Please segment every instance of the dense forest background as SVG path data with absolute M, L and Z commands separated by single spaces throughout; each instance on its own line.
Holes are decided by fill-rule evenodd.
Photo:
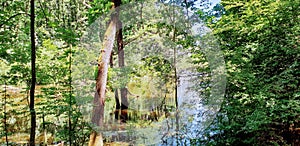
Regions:
M 209 0 L 159 1 L 175 9 L 167 9 L 158 13 L 158 17 L 168 19 L 176 25 L 174 18 L 182 18 L 187 26 L 177 26 L 166 23 L 145 21 L 155 11 L 139 0 L 137 13 L 142 15 L 127 15 L 131 16 L 139 16 L 128 25 L 118 15 L 127 9 L 113 10 L 120 6 L 136 2 L 129 0 L 20 0 L 0 0 L 0 64 L 1 106 L 0 141 L 1 145 L 48 145 L 52 144 L 79 145 L 99 145 L 103 144 L 122 145 L 149 144 L 174 145 L 300 145 L 300 33 L 299 1 L 281 0 L 224 0 L 213 6 Z M 213 64 L 209 64 L 209 59 L 189 31 L 189 25 L 194 23 L 193 18 L 198 19 L 209 28 L 218 42 L 226 67 L 226 91 L 218 111 L 204 129 L 187 125 L 180 125 L 178 111 L 179 68 L 188 64 L 196 71 L 197 83 L 191 90 L 197 92 L 201 105 L 210 105 L 214 97 L 211 97 Z M 99 72 L 98 61 L 106 57 L 103 48 L 106 41 L 102 36 L 113 36 L 109 58 L 106 82 L 102 91 L 106 97 L 103 101 L 94 101 L 98 95 L 94 93 L 98 86 Z M 100 27 L 99 36 L 87 41 L 101 43 L 92 45 L 92 49 L 88 49 L 85 36 L 95 27 Z M 160 140 L 152 139 L 156 129 L 163 120 L 167 133 Z M 110 135 L 104 133 L 92 140 L 95 133 L 95 125 L 91 124 L 92 118 L 103 131 L 108 130 L 120 133 Z M 103 103 L 101 115 L 95 118 L 95 110 L 101 111 L 94 103 Z M 161 54 L 166 48 L 171 50 L 173 57 L 167 58 Z M 175 16 L 179 10 L 175 8 L 183 8 L 185 16 Z M 145 47 L 156 51 L 145 52 L 135 48 Z M 134 129 L 148 127 L 145 132 L 137 133 Z M 209 44 L 211 40 L 202 35 L 202 42 Z M 197 132 L 197 136 L 188 136 L 188 130 Z M 157 36 L 167 38 L 167 40 L 154 40 Z M 193 126 L 193 117 L 186 117 Z M 115 20 L 117 29 L 111 27 Z M 159 42 L 163 47 L 152 42 Z M 104 143 L 94 143 L 98 140 Z

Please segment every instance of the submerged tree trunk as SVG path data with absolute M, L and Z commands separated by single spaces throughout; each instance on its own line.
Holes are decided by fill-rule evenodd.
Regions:
M 30 93 L 30 106 L 29 104 L 31 119 L 31 123 L 30 136 L 30 140 L 29 142 L 30 146 L 34 146 L 35 144 L 35 138 L 36 120 L 36 115 L 34 107 L 34 97 L 36 78 L 35 63 L 36 59 L 36 55 L 35 38 L 35 27 L 34 29 L 35 21 L 35 12 L 34 0 L 32 0 L 30 1 L 31 7 L 30 22 L 31 22 L 30 26 L 31 44 L 31 76 L 32 74 Z
M 115 89 L 114 94 L 115 94 L 116 108 L 114 112 L 115 118 L 115 120 L 119 120 L 120 118 L 120 109 L 121 109 L 119 97 L 118 93 L 118 89 Z
M 98 72 L 96 80 L 96 92 L 94 98 L 93 104 L 94 104 L 92 119 L 92 123 L 96 126 L 100 128 L 103 126 L 104 111 L 105 93 L 107 81 L 108 66 L 110 61 L 110 57 L 112 52 L 113 46 L 113 44 L 115 40 L 116 28 L 116 24 L 115 17 L 113 17 L 105 33 L 104 37 L 101 51 L 100 55 L 98 59 Z M 89 146 L 101 146 L 103 145 L 103 141 L 102 134 L 98 131 L 92 131 L 91 136 L 90 134 Z

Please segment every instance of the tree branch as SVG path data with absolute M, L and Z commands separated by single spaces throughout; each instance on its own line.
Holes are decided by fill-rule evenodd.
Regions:
M 13 15 L 6 20 L 2 23 L 0 24 L 0 28 L 9 21 L 14 18 L 20 15 L 25 14 L 30 17 L 30 14 L 26 14 L 25 12 L 22 12 L 18 13 L 14 15 Z
M 85 2 L 85 0 L 83 1 L 83 5 L 90 9 L 92 8 L 90 5 Z

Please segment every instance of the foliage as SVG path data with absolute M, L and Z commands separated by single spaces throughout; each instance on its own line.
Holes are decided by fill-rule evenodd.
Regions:
M 176 5 L 195 12 L 209 26 L 213 29 L 213 33 L 218 37 L 225 56 L 227 68 L 228 85 L 226 91 L 226 97 L 221 110 L 214 121 L 206 131 L 198 138 L 188 139 L 191 145 L 300 145 L 297 141 L 300 137 L 300 109 L 299 105 L 300 97 L 300 47 L 299 1 L 243 0 L 224 0 L 210 10 L 206 10 L 210 5 L 208 0 L 201 0 L 171 1 L 159 0 L 162 2 Z M 86 145 L 91 128 L 79 110 L 84 109 L 82 104 L 92 98 L 86 92 L 79 95 L 85 98 L 76 102 L 73 83 L 78 77 L 77 75 L 88 76 L 86 84 L 95 89 L 92 66 L 97 67 L 94 62 L 97 54 L 79 47 L 80 37 L 85 33 L 87 26 L 92 26 L 98 17 L 108 13 L 112 8 L 112 2 L 108 0 L 70 0 L 66 1 L 52 0 L 36 0 L 36 11 L 37 77 L 36 106 L 38 127 L 37 132 L 38 137 L 47 132 L 49 141 L 68 141 L 75 145 Z M 161 22 L 147 22 L 142 17 L 131 19 L 136 23 L 124 26 L 123 31 L 126 68 L 111 68 L 108 73 L 107 96 L 113 97 L 113 90 L 126 87 L 132 94 L 129 98 L 131 103 L 143 102 L 143 105 L 135 105 L 140 109 L 153 108 L 153 105 L 144 105 L 151 99 L 160 98 L 160 102 L 164 102 L 174 94 L 175 70 L 179 66 L 173 56 L 163 57 L 163 49 L 180 46 L 183 52 L 188 49 L 192 51 L 189 57 L 185 58 L 181 56 L 175 59 L 187 59 L 198 66 L 197 71 L 201 77 L 199 87 L 201 96 L 209 97 L 211 75 L 207 58 L 203 52 L 198 48 L 193 37 L 188 35 L 187 27 L 175 26 Z M 30 126 L 29 122 L 28 98 L 30 79 L 30 31 L 29 6 L 28 1 L 18 0 L 10 1 L 0 0 L 0 79 L 1 111 L 6 106 L 6 113 L 2 112 L 0 116 L 1 120 L 6 116 L 8 123 L 6 133 L 4 124 L 0 123 L 1 139 L 7 134 L 12 144 L 20 142 L 20 135 L 25 142 L 28 138 Z M 172 20 L 168 14 L 172 11 L 176 14 L 177 9 L 165 9 L 160 14 L 166 22 Z M 148 9 L 146 5 L 141 5 L 138 12 L 146 16 L 154 15 L 153 10 Z M 87 60 L 91 61 L 89 65 L 81 70 L 73 70 L 74 66 Z M 114 102 L 113 98 L 107 98 L 106 110 L 114 110 Z M 172 112 L 173 104 L 165 104 L 166 115 Z M 115 49 L 112 62 L 117 62 Z M 122 0 L 124 5 L 132 0 Z
M 69 137 L 72 136 L 73 143 L 78 142 L 83 139 L 80 143 L 85 143 L 88 126 L 81 117 L 81 113 L 77 110 L 74 96 L 72 95 L 71 78 L 69 69 L 71 61 L 72 54 L 76 48 L 71 46 L 77 44 L 80 36 L 87 23 L 85 20 L 87 9 L 81 2 L 76 0 L 66 1 L 48 1 L 40 0 L 36 2 L 36 31 L 37 57 L 37 79 L 36 104 L 38 129 L 37 130 L 38 137 L 37 138 L 38 144 L 44 140 L 39 141 L 39 134 L 43 133 L 45 130 L 58 140 L 62 140 L 69 141 Z M 28 98 L 30 79 L 30 50 L 29 31 L 29 3 L 25 1 L 16 0 L 18 1 L 1 1 L 0 24 L 0 51 L 1 75 L 1 85 L 3 85 L 2 78 L 6 80 L 6 82 L 14 91 L 8 90 L 7 95 L 8 98 L 6 103 L 2 102 L 4 98 L 1 93 L 1 104 L 7 105 L 7 119 L 15 121 L 9 125 L 9 138 L 11 142 L 19 143 L 12 137 L 19 133 L 24 133 L 27 137 L 29 130 L 29 122 Z M 68 132 L 71 125 L 72 135 Z M 67 127 L 67 129 L 61 128 L 58 133 L 59 127 Z M 67 122 L 71 118 L 71 124 Z
M 225 54 L 228 74 L 228 83 L 226 99 L 220 114 L 214 125 L 209 130 L 219 131 L 211 136 L 211 143 L 218 145 L 286 145 L 291 144 L 297 145 L 297 140 L 300 134 L 295 131 L 299 126 L 299 105 L 294 103 L 299 102 L 299 76 L 300 78 L 299 65 L 300 52 L 299 43 L 299 7 L 300 3 L 295 1 L 262 1 L 258 0 L 252 1 L 229 1 L 225 0 L 221 2 L 226 11 L 224 16 L 218 21 L 211 25 L 216 35 L 220 36 L 220 43 Z

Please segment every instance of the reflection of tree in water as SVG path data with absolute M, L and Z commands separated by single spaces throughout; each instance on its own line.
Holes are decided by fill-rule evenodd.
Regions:
M 199 52 L 192 52 L 193 47 L 197 46 L 192 38 L 189 42 L 184 42 L 188 34 L 185 22 L 179 18 L 169 20 L 169 18 L 163 19 L 169 22 L 163 23 L 159 22 L 155 25 L 151 24 L 150 26 L 156 26 L 148 30 L 143 29 L 135 35 L 125 39 L 131 41 L 124 46 L 125 56 L 125 62 L 126 66 L 121 69 L 114 68 L 109 71 L 109 79 L 106 102 L 104 112 L 104 125 L 101 129 L 101 133 L 106 137 L 106 141 L 125 141 L 134 144 L 154 144 L 160 142 L 164 145 L 177 145 L 173 142 L 184 144 L 188 138 L 194 138 L 201 130 L 200 122 L 205 121 L 205 116 L 206 112 L 201 103 L 202 95 L 197 82 L 205 75 L 200 73 L 195 69 L 201 67 L 195 65 L 200 63 L 191 61 L 191 54 L 199 55 Z M 125 110 L 121 110 L 117 101 L 121 99 L 121 93 L 114 90 L 122 88 L 126 90 L 129 106 Z M 173 14 L 175 10 L 171 8 L 167 10 Z M 176 22 L 177 27 L 173 25 L 173 20 L 179 22 Z M 198 28 L 204 25 L 194 25 Z M 126 114 L 129 117 L 119 117 Z M 127 23 L 124 19 L 124 25 Z M 206 58 L 202 56 L 197 58 Z M 164 34 L 166 31 L 168 35 Z M 196 33 L 197 35 L 202 33 Z
M 105 119 L 110 119 L 105 121 L 104 135 L 108 141 L 125 141 L 133 144 L 135 143 L 152 144 L 157 143 L 160 141 L 162 145 L 174 145 L 191 143 L 188 141 L 199 135 L 200 120 L 203 111 L 201 109 L 201 103 L 199 94 L 196 89 L 197 83 L 201 77 L 206 75 L 202 73 L 195 73 L 195 67 L 188 63 L 185 63 L 183 68 L 179 63 L 178 88 L 178 95 L 179 109 L 176 113 L 176 106 L 174 96 L 174 72 L 172 72 L 172 66 L 169 61 L 157 56 L 148 56 L 148 57 L 143 58 L 144 65 L 139 66 L 139 72 L 135 72 L 127 86 L 128 90 L 128 97 L 130 105 L 128 111 L 128 119 L 126 123 L 114 120 L 113 113 L 107 114 Z
M 108 141 L 125 141 L 134 143 L 138 141 L 141 142 L 147 140 L 140 136 L 146 133 L 136 132 L 144 130 L 135 130 L 138 128 L 143 129 L 147 129 L 148 127 L 152 127 L 155 129 L 154 127 L 160 127 L 154 124 L 168 118 L 169 118 L 174 109 L 175 104 L 174 101 L 174 86 L 171 73 L 171 67 L 169 61 L 165 60 L 161 57 L 153 56 L 149 56 L 142 59 L 145 64 L 138 66 L 139 70 L 135 72 L 127 86 L 129 103 L 129 109 L 127 110 L 128 118 L 126 122 L 121 121 L 113 117 L 114 113 L 105 114 L 105 118 L 104 127 L 101 131 L 107 131 L 104 134 Z M 158 129 L 153 133 L 157 133 Z

